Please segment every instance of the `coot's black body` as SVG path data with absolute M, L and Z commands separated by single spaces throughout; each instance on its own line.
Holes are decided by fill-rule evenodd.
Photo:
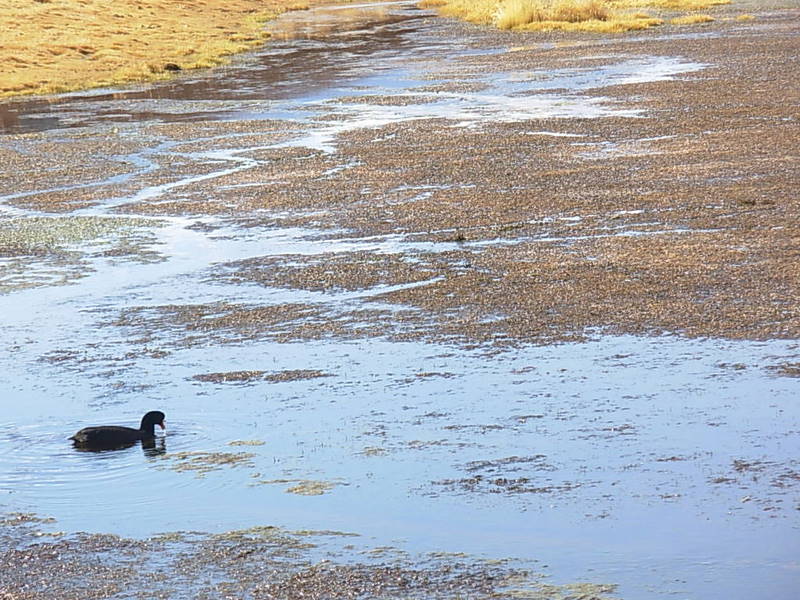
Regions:
M 163 412 L 157 411 L 149 411 L 142 419 L 139 429 L 119 426 L 100 426 L 83 428 L 71 437 L 75 445 L 82 448 L 101 449 L 109 449 L 129 446 L 140 440 L 144 442 L 152 441 L 155 437 L 155 425 L 159 425 L 163 429 L 165 428 L 164 421 L 165 416 Z

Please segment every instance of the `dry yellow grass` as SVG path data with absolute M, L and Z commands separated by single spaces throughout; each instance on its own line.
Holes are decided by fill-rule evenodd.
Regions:
M 674 25 L 679 25 L 696 24 L 710 22 L 714 21 L 714 18 L 709 15 L 705 14 L 692 14 L 673 18 L 669 22 Z
M 263 23 L 283 12 L 338 0 L 122 0 L 0 0 L 0 96 L 59 92 L 169 77 L 173 71 L 212 66 L 224 62 L 228 56 L 261 44 L 266 38 Z M 650 14 L 632 14 L 631 9 L 637 7 L 679 11 L 699 10 L 731 0 L 420 0 L 420 6 L 437 7 L 442 14 L 507 29 L 546 30 L 558 29 L 615 32 L 648 28 L 663 23 L 662 19 Z M 739 20 L 753 18 L 743 14 Z
M 285 11 L 308 7 L 306 0 L 170 0 L 4 0 L 0 0 L 0 97 L 21 94 L 48 93 L 168 77 L 172 71 L 217 65 L 224 61 L 226 57 L 264 42 L 263 22 Z
M 592 20 L 605 21 L 609 18 L 609 11 L 606 5 L 600 0 L 557 0 L 551 3 L 535 0 L 506 0 L 500 7 L 494 18 L 494 24 L 501 29 L 510 29 L 536 22 L 559 22 L 574 23 Z
M 633 17 L 624 16 L 607 19 L 603 21 L 597 20 L 591 20 L 574 22 L 558 21 L 549 21 L 535 22 L 520 26 L 515 29 L 529 31 L 552 31 L 556 30 L 571 31 L 582 31 L 600 33 L 618 33 L 648 29 L 662 24 L 664 20 L 654 17 Z
M 420 7 L 436 8 L 442 15 L 456 17 L 478 24 L 495 26 L 502 29 L 533 30 L 561 30 L 605 32 L 619 32 L 644 29 L 662 24 L 664 20 L 658 16 L 649 13 L 633 12 L 634 9 L 643 8 L 680 12 L 701 10 L 715 5 L 726 4 L 731 0 L 420 0 Z M 685 24 L 707 22 L 714 19 L 707 15 L 681 15 L 669 22 L 676 24 Z
M 643 8 L 656 8 L 680 11 L 691 11 L 704 10 L 716 6 L 730 4 L 732 0 L 608 0 L 613 5 L 622 8 L 640 7 Z

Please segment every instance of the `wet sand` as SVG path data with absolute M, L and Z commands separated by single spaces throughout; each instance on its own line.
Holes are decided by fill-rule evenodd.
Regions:
M 242 403 L 257 390 L 282 399 L 278 414 L 312 410 L 303 403 L 315 389 L 349 407 L 347 390 L 325 389 L 347 370 L 345 356 L 387 342 L 377 386 L 398 395 L 400 408 L 373 389 L 373 403 L 343 438 L 389 474 L 398 457 L 410 455 L 426 469 L 400 494 L 476 502 L 485 510 L 532 501 L 546 521 L 572 520 L 586 527 L 655 505 L 692 530 L 690 514 L 717 523 L 719 539 L 746 524 L 762 532 L 781 522 L 792 537 L 797 521 L 798 464 L 785 449 L 796 433 L 792 408 L 784 403 L 796 378 L 800 315 L 798 168 L 798 7 L 747 7 L 754 21 L 735 21 L 741 6 L 704 28 L 673 28 L 609 37 L 584 34 L 512 35 L 450 23 L 429 40 L 430 48 L 406 60 L 397 32 L 349 38 L 354 75 L 306 39 L 296 73 L 310 73 L 305 94 L 294 84 L 258 87 L 242 73 L 264 58 L 244 59 L 228 73 L 238 84 L 226 92 L 224 78 L 199 86 L 131 90 L 114 98 L 72 98 L 43 109 L 42 104 L 5 104 L 13 132 L 0 138 L 2 210 L 3 293 L 26 294 L 31 303 L 7 314 L 15 333 L 4 361 L 27 355 L 42 368 L 74 374 L 77 386 L 119 389 L 99 406 L 156 398 L 176 380 L 190 379 L 199 404 L 221 398 Z M 270 540 L 190 534 L 153 541 L 69 533 L 61 540 L 40 542 L 25 517 L 10 518 L 1 531 L 8 543 L 0 589 L 14 598 L 89 597 L 85 549 L 121 562 L 94 567 L 109 587 L 92 591 L 100 597 L 141 591 L 145 584 L 136 565 L 149 564 L 159 593 L 289 598 L 336 588 L 336 596 L 507 597 L 628 596 L 603 576 L 590 588 L 551 588 L 524 579 L 516 569 L 471 558 L 444 558 L 427 567 L 422 556 L 364 563 L 346 549 L 321 558 L 289 534 L 277 547 Z M 652 350 L 607 351 L 609 404 L 586 402 L 595 373 L 578 367 L 561 375 L 543 359 L 511 365 L 486 397 L 505 399 L 513 382 L 534 381 L 532 400 L 497 417 L 483 400 L 444 411 L 430 401 L 451 402 L 455 383 L 497 355 L 537 344 L 562 344 L 611 335 L 656 336 L 675 352 L 645 367 L 638 362 Z M 25 313 L 68 305 L 68 285 L 87 285 L 71 325 L 91 322 L 92 333 L 30 341 Z M 755 579 L 775 597 L 790 598 L 791 556 L 763 559 L 754 545 Z M 274 345 L 333 353 L 326 344 L 343 345 L 329 366 L 306 358 L 274 371 L 241 357 L 272 356 Z M 670 404 L 650 406 L 644 381 L 696 370 L 700 354 L 712 374 L 674 384 Z M 402 371 L 390 349 L 420 343 L 437 349 L 436 359 Z M 335 479 L 336 466 L 313 464 L 335 493 L 354 493 L 374 477 L 372 470 L 349 486 Z M 759 372 L 766 396 L 739 398 L 725 384 Z M 661 563 L 654 596 L 686 591 Z M 634 401 L 610 384 L 616 374 L 643 379 Z M 693 577 L 690 590 L 739 585 L 713 580 L 716 572 Z M 738 344 L 763 343 L 765 357 L 736 360 Z M 390 58 L 389 78 L 365 69 L 378 54 Z M 110 267 L 124 273 L 125 293 L 106 276 Z M 678 339 L 705 346 L 685 359 Z M 307 427 L 320 416 L 314 411 L 285 427 Z M 170 449 L 196 451 L 188 434 Z M 306 385 L 283 395 L 263 386 Z M 443 367 L 447 347 L 463 365 Z M 427 404 L 403 389 L 421 385 Z M 654 565 L 636 563 L 640 582 Z M 657 539 L 664 524 L 644 523 Z M 569 379 L 588 383 L 570 395 Z M 458 42 L 465 50 L 436 58 Z M 736 433 L 717 448 L 719 432 Z M 205 407 L 204 418 L 229 410 Z M 49 576 L 13 579 L 25 571 Z M 652 420 L 677 428 L 664 433 Z

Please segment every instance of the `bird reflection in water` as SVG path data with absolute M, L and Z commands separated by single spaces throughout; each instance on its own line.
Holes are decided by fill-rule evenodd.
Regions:
M 141 443 L 144 455 L 149 458 L 153 458 L 162 455 L 166 454 L 166 436 L 162 436 L 147 440 L 142 440 Z
M 143 453 L 146 457 L 150 458 L 166 454 L 166 436 L 140 441 Z M 112 445 L 101 447 L 94 447 L 74 446 L 74 449 L 79 452 L 100 453 L 111 452 L 130 448 L 140 443 L 135 441 L 122 444 Z

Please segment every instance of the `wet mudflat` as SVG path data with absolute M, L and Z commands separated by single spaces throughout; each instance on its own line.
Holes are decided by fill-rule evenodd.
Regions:
M 669 28 L 623 36 L 499 34 L 431 17 L 405 4 L 293 14 L 274 25 L 277 42 L 225 70 L 145 88 L 4 105 L 0 214 L 0 313 L 4 314 L 0 359 L 8 404 L 0 426 L 4 554 L 0 590 L 14 598 L 147 596 L 150 589 L 164 597 L 451 597 L 792 598 L 798 584 L 800 311 L 798 307 L 797 102 L 797 8 L 772 6 L 747 23 L 721 19 L 704 29 Z M 168 436 L 153 448 L 96 453 L 75 452 L 65 439 L 82 426 L 103 423 L 133 425 L 150 408 L 167 412 Z

